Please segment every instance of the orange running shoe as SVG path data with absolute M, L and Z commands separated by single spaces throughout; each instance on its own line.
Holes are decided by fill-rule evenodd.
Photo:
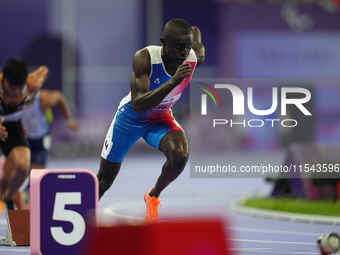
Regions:
M 153 222 L 158 221 L 158 207 L 160 203 L 160 200 L 156 197 L 151 196 L 148 194 L 152 191 L 151 190 L 144 195 L 144 199 L 146 206 L 146 212 L 145 221 L 148 222 Z
M 0 201 L 0 215 L 1 215 L 5 206 L 4 202 L 1 200 Z

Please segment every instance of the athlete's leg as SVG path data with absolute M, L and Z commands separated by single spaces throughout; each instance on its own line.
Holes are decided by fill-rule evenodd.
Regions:
M 31 153 L 31 169 L 45 169 L 46 167 L 48 155 L 48 150 L 43 147 L 43 139 L 37 139 L 35 140 L 29 140 L 30 147 Z M 29 180 L 29 176 L 27 176 L 24 182 L 16 193 L 14 194 L 13 199 L 17 208 L 20 209 L 25 209 L 29 208 L 29 199 L 30 201 L 29 192 L 30 185 Z
M 161 174 L 158 179 L 156 184 L 153 189 L 144 195 L 144 200 L 146 204 L 146 212 L 145 221 L 158 221 L 158 208 L 160 201 L 158 198 L 161 192 L 174 180 L 178 177 L 185 167 L 188 157 L 188 143 L 183 130 L 176 123 L 172 116 L 167 117 L 169 118 L 165 118 L 163 122 L 156 125 L 151 128 L 144 137 L 147 143 L 163 152 L 167 159 L 163 166 Z
M 23 201 L 21 192 L 19 191 L 17 191 L 13 196 L 13 200 L 18 210 L 24 209 Z M 10 209 L 9 206 L 8 208 Z
M 110 188 L 112 184 L 119 172 L 121 165 L 121 163 L 117 163 L 108 161 L 103 158 L 101 158 L 100 164 L 100 168 L 98 172 L 97 176 L 99 183 L 99 199 L 101 198 L 106 191 Z
M 160 143 L 159 149 L 163 152 L 167 159 L 164 165 L 163 165 L 161 174 L 159 177 L 155 186 L 148 195 L 158 197 L 163 190 L 174 180 L 180 175 L 184 168 L 188 159 L 189 153 L 187 138 L 186 137 L 183 130 L 172 130 L 167 133 L 162 139 Z
M 145 135 L 143 137 L 147 143 L 153 147 L 158 149 L 163 152 L 167 159 L 164 165 L 163 165 L 161 174 L 159 177 L 155 186 L 146 196 L 158 197 L 163 190 L 174 180 L 180 175 L 184 168 L 188 159 L 189 153 L 189 148 L 187 139 L 183 130 L 174 118 L 171 111 L 158 115 L 156 121 L 149 128 Z
M 1 183 L 1 195 L 6 199 L 12 199 L 13 195 L 17 191 L 24 181 L 30 170 L 30 151 L 28 147 L 22 146 L 17 146 L 12 149 L 6 159 L 4 166 L 3 173 L 4 171 L 3 177 Z
M 8 191 L 10 183 L 10 180 L 15 172 L 13 163 L 11 163 L 11 161 L 5 159 L 4 161 L 3 170 L 3 179 L 2 177 L 0 186 L 1 190 L 0 192 L 1 194 L 1 198 L 4 199 L 5 204 L 6 202 L 7 209 L 12 210 L 15 208 L 14 202 L 15 196 L 14 197 L 10 199 L 6 197 L 5 196 L 4 194 Z
M 45 148 L 44 143 L 44 139 L 49 137 L 50 136 L 45 136 L 45 137 L 37 139 L 29 139 L 30 148 L 31 152 L 31 169 L 45 169 L 47 164 L 48 154 L 48 148 Z M 19 209 L 29 208 L 29 191 L 30 185 L 29 180 L 29 176 L 27 176 L 24 182 L 17 192 L 14 194 L 13 199 L 16 206 Z
M 8 130 L 8 138 L 4 141 L 0 141 L 0 145 L 4 154 L 6 158 L 3 169 L 3 177 L 0 183 L 0 197 L 5 199 L 9 201 L 9 209 L 13 203 L 12 199 L 15 192 L 17 191 L 24 181 L 30 170 L 30 157 L 31 155 L 28 143 L 22 123 L 19 121 L 15 122 L 5 122 L 6 129 Z
M 34 138 L 36 139 L 29 138 L 28 141 L 30 146 L 31 152 L 31 168 L 34 169 L 45 169 L 47 165 L 48 157 L 51 141 L 51 136 L 48 134 L 40 138 Z
M 29 208 L 29 201 L 30 199 L 29 194 L 30 184 L 29 180 L 29 176 L 28 175 L 23 184 L 20 188 L 19 191 L 16 192 L 14 196 L 14 201 L 18 209 L 23 208 Z M 40 164 L 34 163 L 31 160 L 31 169 L 46 169 L 46 165 L 44 164 L 38 163 Z M 31 152 L 32 154 L 33 157 L 33 152 Z
M 46 169 L 48 155 L 48 151 L 43 150 L 41 151 L 37 151 L 31 150 L 31 168 L 34 169 Z
M 124 111 L 118 111 L 115 116 L 106 135 L 101 154 L 100 168 L 98 172 L 97 176 L 99 183 L 99 200 L 106 191 L 110 188 L 112 184 L 119 172 L 121 165 L 121 163 L 124 159 L 126 155 L 136 141 L 144 134 L 145 130 L 144 125 L 133 121 L 128 116 L 124 115 Z

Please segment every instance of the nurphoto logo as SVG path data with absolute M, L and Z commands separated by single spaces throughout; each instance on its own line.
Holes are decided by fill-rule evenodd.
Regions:
M 300 87 L 281 87 L 279 92 L 279 87 L 272 87 L 271 100 L 271 105 L 265 109 L 258 109 L 254 104 L 254 91 L 252 87 L 248 87 L 246 95 L 244 93 L 238 86 L 230 83 L 223 84 L 219 83 L 212 86 L 206 84 L 202 84 L 207 88 L 201 88 L 202 93 L 201 96 L 201 116 L 208 116 L 208 109 L 207 96 L 209 96 L 216 106 L 217 104 L 216 97 L 218 100 L 220 105 L 223 106 L 223 102 L 220 95 L 222 90 L 231 94 L 232 98 L 232 115 L 241 117 L 236 120 L 223 118 L 215 119 L 212 120 L 212 125 L 215 129 L 218 126 L 227 126 L 232 127 L 237 125 L 242 127 L 259 128 L 266 126 L 274 127 L 278 125 L 289 128 L 298 126 L 298 119 L 289 118 L 287 111 L 287 106 L 292 105 L 298 109 L 304 116 L 311 116 L 312 114 L 305 105 L 307 103 L 311 100 L 311 93 L 308 89 Z M 246 106 L 250 113 L 256 116 L 261 116 L 261 117 L 249 119 L 242 117 L 246 115 L 245 106 Z M 273 115 L 275 114 L 281 118 L 267 118 L 263 116 Z M 295 94 L 294 98 L 289 96 Z M 229 110 L 226 106 L 226 112 Z M 299 95 L 298 99 L 295 95 Z M 217 90 L 221 91 L 219 94 Z

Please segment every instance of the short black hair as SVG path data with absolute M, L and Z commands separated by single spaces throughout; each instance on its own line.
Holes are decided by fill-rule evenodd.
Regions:
M 3 68 L 3 77 L 10 85 L 15 86 L 20 86 L 25 85 L 28 74 L 28 65 L 26 61 L 22 59 L 18 59 L 12 58 L 7 60 Z
M 173 33 L 182 34 L 187 34 L 191 32 L 192 31 L 192 27 L 191 26 L 185 19 L 179 18 L 175 18 L 170 20 L 165 24 L 163 32 L 162 37 L 165 38 L 172 35 Z

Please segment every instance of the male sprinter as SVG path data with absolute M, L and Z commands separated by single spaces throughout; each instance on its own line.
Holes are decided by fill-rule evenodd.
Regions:
M 79 131 L 79 125 L 72 117 L 72 115 L 64 96 L 60 91 L 54 90 L 49 90 L 41 89 L 37 94 L 31 104 L 24 108 L 22 117 L 22 121 L 27 135 L 31 151 L 31 165 L 32 169 L 42 169 L 46 168 L 48 156 L 48 152 L 50 148 L 51 141 L 50 132 L 50 125 L 52 121 L 52 113 L 51 108 L 58 107 L 67 122 L 68 127 L 75 132 Z
M 48 72 L 47 67 L 43 66 L 32 73 L 28 75 L 28 68 L 25 60 L 15 59 L 8 59 L 3 68 L 3 74 L 0 74 L 0 81 L 1 85 L 0 90 L 0 146 L 6 158 L 3 168 L 3 175 L 0 181 L 0 199 L 5 199 L 8 209 L 14 209 L 12 197 L 19 188 L 29 173 L 30 167 L 30 152 L 27 140 L 21 121 L 22 110 L 24 106 L 30 103 L 38 91 L 42 86 L 47 76 Z
M 111 186 L 119 171 L 122 162 L 127 153 L 136 141 L 142 136 L 147 143 L 163 152 L 167 159 L 155 186 L 145 194 L 144 198 L 146 205 L 146 221 L 158 220 L 158 206 L 160 202 L 158 198 L 163 189 L 179 176 L 186 164 L 188 157 L 188 143 L 184 132 L 172 115 L 171 107 L 178 101 L 184 89 L 188 86 L 197 63 L 202 64 L 205 58 L 205 48 L 201 41 L 201 34 L 199 29 L 190 25 L 184 19 L 172 19 L 165 26 L 160 40 L 163 46 L 148 46 L 136 52 L 133 61 L 133 71 L 131 77 L 131 92 L 121 100 L 119 107 L 108 131 L 102 150 L 100 168 L 98 173 L 99 185 L 99 197 L 103 196 L 104 192 Z
M 57 107 L 61 112 L 67 122 L 68 127 L 75 132 L 79 131 L 79 125 L 73 118 L 64 96 L 60 91 L 54 90 L 49 90 L 41 89 L 36 95 L 32 102 L 23 109 L 22 116 L 22 120 L 28 141 L 31 153 L 31 169 L 45 169 L 47 165 L 48 155 L 51 144 L 50 128 L 53 117 L 52 108 Z M 24 195 L 26 202 L 29 198 L 29 189 L 28 176 L 27 178 L 24 192 L 17 191 L 14 197 L 15 203 L 18 209 L 23 208 L 22 202 L 22 194 Z

